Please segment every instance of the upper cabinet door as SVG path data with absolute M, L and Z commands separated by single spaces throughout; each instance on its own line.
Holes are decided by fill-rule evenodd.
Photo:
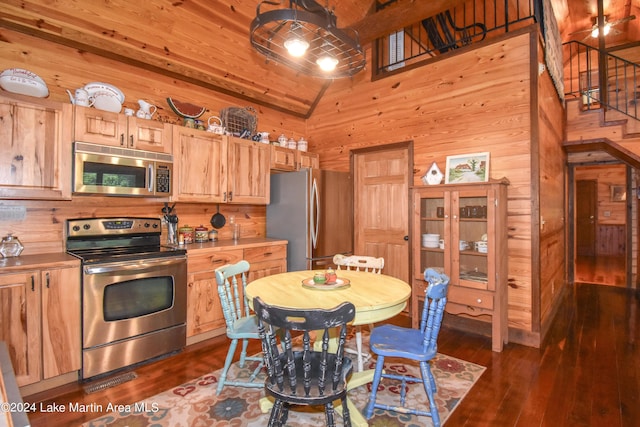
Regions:
M 142 119 L 135 117 L 128 117 L 122 114 L 98 110 L 94 108 L 75 106 L 75 132 L 74 137 L 75 141 L 79 141 L 126 148 L 142 150 L 172 154 L 171 134 L 171 126 L 155 120 Z
M 0 96 L 0 198 L 23 199 L 48 199 L 52 200 L 71 199 L 71 136 L 72 110 L 71 105 L 42 100 L 32 101 L 29 97 L 13 96 Z
M 227 136 L 220 135 L 179 126 L 173 126 L 173 141 L 174 163 L 173 167 L 174 181 L 173 200 L 178 201 L 216 203 L 227 202 Z
M 268 204 L 270 195 L 270 146 L 267 144 L 229 137 L 228 160 L 229 169 L 228 174 L 228 193 L 227 202 L 232 203 L 259 204 Z

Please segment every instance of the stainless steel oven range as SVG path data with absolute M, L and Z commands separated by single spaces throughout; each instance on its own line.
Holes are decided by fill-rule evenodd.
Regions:
M 83 380 L 179 350 L 186 346 L 186 301 L 187 285 L 186 250 L 160 245 L 161 221 L 155 218 L 84 218 L 67 220 L 66 251 L 82 260 L 82 330 L 83 340 L 82 375 Z

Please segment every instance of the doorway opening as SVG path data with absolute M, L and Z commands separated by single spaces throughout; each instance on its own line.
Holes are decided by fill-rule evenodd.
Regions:
M 570 174 L 573 196 L 570 200 L 573 205 L 572 215 L 573 251 L 573 281 L 579 283 L 589 283 L 620 287 L 631 286 L 631 269 L 632 231 L 638 228 L 632 226 L 631 205 L 632 197 L 628 197 L 631 189 L 631 169 L 623 163 L 606 164 L 572 165 Z

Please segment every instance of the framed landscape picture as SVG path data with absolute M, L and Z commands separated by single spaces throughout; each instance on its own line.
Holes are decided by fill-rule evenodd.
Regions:
M 489 152 L 476 153 L 452 156 L 447 156 L 446 161 L 445 184 L 456 183 L 487 182 L 489 177 Z

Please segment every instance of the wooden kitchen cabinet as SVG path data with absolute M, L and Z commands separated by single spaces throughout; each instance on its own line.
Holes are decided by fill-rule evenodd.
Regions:
M 272 245 L 274 246 L 257 247 L 244 249 L 244 259 L 250 263 L 250 270 L 248 276 L 248 282 L 264 277 L 275 274 L 283 273 L 287 271 L 287 245 Z
M 33 97 L 12 94 L 0 96 L 0 198 L 25 199 L 71 200 L 71 169 L 72 109 L 71 105 L 44 100 L 33 101 Z
M 173 201 L 220 203 L 226 202 L 227 180 L 227 137 L 212 133 L 179 126 L 174 126 L 173 136 L 174 154 L 173 172 L 174 176 L 174 184 Z
M 88 107 L 75 106 L 74 123 L 74 140 L 78 141 L 118 147 L 171 154 L 173 149 L 171 125 L 154 120 L 141 119 L 136 117 L 130 117 L 122 114 L 104 111 Z
M 199 253 L 193 255 L 189 254 L 187 258 L 188 283 L 187 296 L 187 338 L 217 329 L 225 327 L 225 322 L 217 290 L 217 285 L 215 275 L 215 269 L 224 265 L 238 262 L 243 259 L 243 249 L 227 250 L 212 250 Z
M 298 162 L 297 160 L 298 165 L 298 169 L 309 168 L 319 169 L 319 155 L 316 153 L 312 153 L 308 152 L 298 151 L 297 154 Z
M 450 277 L 450 283 L 446 311 L 451 314 L 467 316 L 481 320 L 490 319 L 492 327 L 492 350 L 500 352 L 508 339 L 507 298 L 507 179 L 496 182 L 440 185 L 427 187 L 413 187 L 412 192 L 413 209 L 411 234 L 413 264 L 412 281 L 412 325 L 417 328 L 419 321 L 420 306 L 424 301 L 425 282 L 424 269 L 431 267 L 443 271 Z M 432 244 L 423 245 L 422 234 L 437 234 L 441 240 L 434 248 Z
M 9 348 L 18 386 L 23 386 L 71 372 L 80 370 L 81 364 L 81 343 L 80 270 L 79 261 L 73 260 L 62 264 L 49 267 L 45 264 L 36 269 L 4 273 L 0 274 L 0 339 L 6 342 Z
M 284 147 L 271 145 L 270 153 L 271 162 L 270 169 L 277 172 L 283 172 L 296 171 L 302 168 L 319 168 L 319 155 L 316 153 L 304 152 L 299 150 L 291 149 Z
M 215 269 L 226 264 L 236 263 L 243 259 L 248 261 L 251 267 L 247 279 L 251 281 L 261 277 L 286 271 L 287 261 L 287 244 L 251 244 L 246 247 L 234 249 L 216 248 L 193 251 L 187 250 L 188 287 L 187 296 L 187 337 L 191 338 L 191 343 L 198 341 L 197 335 L 208 333 L 215 335 L 223 334 L 226 327 L 225 321 L 217 291 L 217 285 L 215 275 Z
M 228 203 L 261 204 L 265 205 L 269 203 L 270 197 L 270 145 L 228 136 L 228 175 L 227 179 Z
M 223 203 L 265 204 L 269 202 L 270 181 L 269 176 L 269 145 L 246 140 L 178 126 L 174 126 L 174 189 L 173 200 L 190 202 Z
M 287 172 L 292 171 L 296 171 L 298 167 L 297 160 L 297 150 L 295 150 L 284 147 L 272 145 L 270 148 L 270 169 L 276 171 L 282 171 Z

